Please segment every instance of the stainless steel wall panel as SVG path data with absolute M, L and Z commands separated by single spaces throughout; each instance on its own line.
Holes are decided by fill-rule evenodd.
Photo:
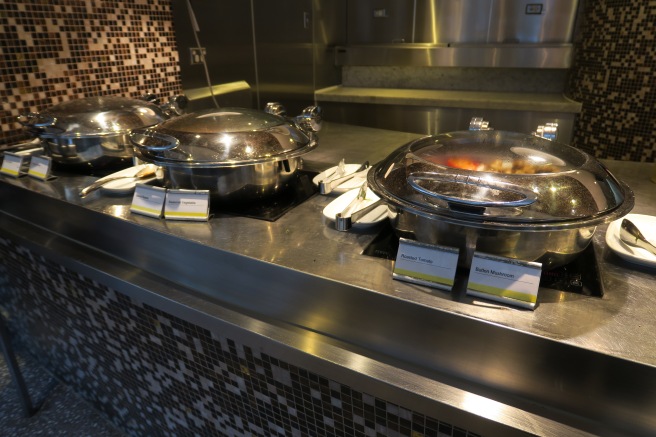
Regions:
M 540 43 L 569 43 L 572 39 L 578 5 L 578 0 L 413 0 L 360 0 L 349 2 L 348 15 L 348 44 L 425 43 L 435 44 Z
M 578 0 L 494 0 L 491 10 L 488 38 L 486 42 L 495 43 L 571 43 L 578 6 Z M 443 3 L 452 3 L 447 0 L 442 0 Z
M 489 122 L 493 129 L 529 133 L 536 131 L 537 126 L 547 123 L 556 122 L 559 128 L 558 140 L 567 143 L 572 141 L 575 118 L 575 114 L 550 112 L 455 108 L 441 108 L 416 106 L 363 104 L 340 102 L 321 102 L 325 120 L 333 122 L 348 123 L 361 126 L 391 129 L 428 135 L 462 130 L 466 130 L 472 117 L 482 117 Z
M 414 1 L 398 0 L 349 0 L 347 13 L 348 21 L 348 44 L 369 43 L 407 43 L 414 42 L 413 35 Z
M 307 42 L 312 42 L 312 23 L 313 9 L 312 0 L 288 0 L 282 1 L 260 0 L 253 0 L 256 27 L 257 43 L 274 42 L 281 44 Z
M 253 99 L 251 106 L 260 108 L 270 101 L 280 101 L 290 113 L 296 113 L 314 102 L 314 89 L 337 84 L 341 81 L 340 68 L 335 65 L 333 46 L 345 43 L 346 21 L 346 0 L 295 0 L 281 1 L 259 0 L 250 1 L 238 0 L 190 0 L 200 29 L 198 35 L 202 46 L 206 48 L 209 74 L 213 85 L 237 81 L 245 81 L 251 86 Z M 173 0 L 176 34 L 176 38 L 181 56 L 181 75 L 184 89 L 195 89 L 208 86 L 202 64 L 191 65 L 188 54 L 190 48 L 197 45 L 194 36 L 187 7 L 186 0 Z
M 243 80 L 252 86 L 255 82 L 255 65 L 253 57 L 253 44 L 250 7 L 250 2 L 238 0 L 222 0 L 218 1 L 190 0 L 199 28 L 198 36 L 201 46 L 206 47 L 206 60 L 211 79 L 213 85 Z M 180 66 L 183 89 L 193 89 L 208 86 L 202 64 L 191 64 L 190 48 L 197 46 L 186 0 L 174 0 L 172 3 L 177 44 L 180 55 Z
M 490 19 L 494 4 L 494 0 L 457 0 L 453 1 L 433 0 L 425 0 L 418 5 L 417 20 L 417 26 L 415 42 L 420 43 L 446 44 L 451 43 L 459 43 L 488 42 Z

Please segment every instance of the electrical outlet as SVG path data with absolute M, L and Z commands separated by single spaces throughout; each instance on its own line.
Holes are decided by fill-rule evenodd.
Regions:
M 535 3 L 537 4 L 527 4 L 525 10 L 525 14 L 530 15 L 538 15 L 542 14 L 543 10 L 543 4 L 539 4 Z
M 203 61 L 203 57 L 206 56 L 206 49 L 203 47 L 194 47 L 190 48 L 190 55 L 191 65 L 201 64 Z

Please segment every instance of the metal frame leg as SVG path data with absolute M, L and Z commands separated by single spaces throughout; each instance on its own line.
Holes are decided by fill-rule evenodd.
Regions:
M 5 323 L 4 317 L 0 314 L 0 343 L 2 347 L 3 354 L 11 375 L 16 387 L 26 416 L 28 417 L 32 415 L 35 411 L 32 405 L 29 394 L 16 359 L 11 343 L 10 333 Z

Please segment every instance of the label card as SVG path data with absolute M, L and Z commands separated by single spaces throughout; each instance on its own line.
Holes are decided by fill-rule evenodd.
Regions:
M 3 161 L 0 169 L 0 173 L 14 177 L 18 177 L 24 174 L 24 166 L 26 165 L 25 156 L 18 155 L 10 152 L 5 152 Z
M 205 221 L 209 219 L 209 190 L 186 190 L 178 189 L 176 190 L 168 190 L 166 197 L 164 212 L 165 219 L 180 220 L 196 220 Z
M 51 166 L 52 162 L 50 157 L 42 156 L 33 156 L 30 161 L 30 165 L 28 173 L 28 176 L 38 179 L 43 180 L 47 180 L 51 178 Z
M 136 184 L 130 211 L 132 212 L 157 218 L 161 217 L 166 196 L 166 189 L 159 187 L 143 184 Z
M 404 281 L 441 289 L 449 290 L 453 287 L 459 255 L 459 250 L 456 248 L 426 244 L 402 238 L 400 240 L 392 278 Z
M 467 289 L 467 294 L 476 296 L 514 305 L 533 310 L 536 304 L 542 267 L 541 263 L 524 261 L 479 253 L 475 253 L 472 261 Z

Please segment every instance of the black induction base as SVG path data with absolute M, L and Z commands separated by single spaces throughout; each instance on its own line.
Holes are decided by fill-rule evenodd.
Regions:
M 281 217 L 287 212 L 304 202 L 318 192 L 318 188 L 313 184 L 312 179 L 319 173 L 302 170 L 298 170 L 280 193 L 272 196 L 268 196 L 256 201 L 251 201 L 242 203 L 212 204 L 211 211 L 217 213 L 241 216 L 268 221 L 275 221 Z
M 591 243 L 576 259 L 569 263 L 551 270 L 541 272 L 540 287 L 548 288 L 559 291 L 575 293 L 588 296 L 603 297 L 603 287 L 594 248 Z M 370 244 L 363 251 L 364 255 L 393 260 L 396 259 L 399 243 L 399 238 L 390 224 L 386 224 Z
M 604 292 L 594 246 L 591 244 L 575 259 L 567 264 L 548 271 L 543 271 L 541 277 L 540 286 L 560 291 L 576 293 L 588 296 L 602 297 Z

